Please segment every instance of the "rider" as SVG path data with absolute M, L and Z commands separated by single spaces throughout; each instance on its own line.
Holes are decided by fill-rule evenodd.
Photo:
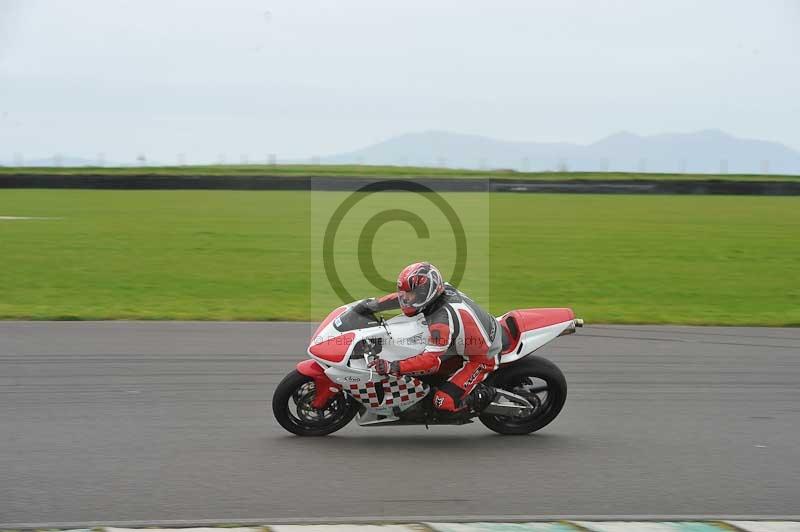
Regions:
M 373 298 L 361 301 L 355 307 L 355 311 L 365 314 L 400 308 L 407 317 L 423 313 L 428 326 L 429 336 L 424 351 L 418 355 L 398 361 L 375 360 L 370 364 L 379 374 L 408 375 L 416 376 L 436 373 L 446 359 L 459 356 L 463 358 L 463 366 L 443 384 L 434 395 L 433 404 L 437 409 L 449 412 L 459 412 L 466 409 L 480 411 L 490 403 L 494 394 L 494 389 L 481 383 L 490 373 L 498 368 L 498 357 L 502 344 L 502 336 L 496 320 L 459 290 L 444 282 L 438 268 L 427 262 L 418 262 L 408 266 L 400 272 L 397 282 L 397 292 L 377 299 Z

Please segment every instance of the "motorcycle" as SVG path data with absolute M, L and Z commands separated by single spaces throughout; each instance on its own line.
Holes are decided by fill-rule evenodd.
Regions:
M 423 376 L 378 375 L 369 364 L 378 357 L 391 361 L 404 359 L 423 352 L 429 331 L 423 316 L 406 317 L 402 314 L 388 319 L 355 312 L 355 303 L 339 307 L 329 314 L 316 330 L 307 349 L 310 360 L 303 361 L 279 383 L 273 395 L 272 408 L 276 419 L 285 430 L 300 436 L 324 436 L 340 430 L 354 418 L 362 426 L 413 425 L 459 425 L 469 423 L 476 417 L 488 428 L 500 434 L 529 434 L 551 423 L 563 408 L 567 393 L 567 382 L 562 372 L 552 361 L 531 354 L 557 337 L 573 333 L 584 324 L 569 308 L 545 308 L 513 310 L 497 318 L 502 341 L 498 368 L 483 382 L 496 390 L 491 402 L 478 411 L 469 408 L 455 413 L 437 411 L 433 406 L 432 399 L 436 389 L 461 367 L 463 360 L 460 356 L 448 358 L 435 374 Z

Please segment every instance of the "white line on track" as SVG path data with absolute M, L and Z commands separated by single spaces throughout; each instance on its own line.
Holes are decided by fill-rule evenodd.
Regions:
M 9 221 L 12 220 L 59 220 L 64 218 L 58 217 L 44 217 L 22 216 L 0 216 L 0 221 L 5 220 Z

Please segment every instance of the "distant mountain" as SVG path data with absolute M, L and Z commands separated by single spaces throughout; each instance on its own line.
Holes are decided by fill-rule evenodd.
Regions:
M 504 141 L 486 137 L 441 131 L 430 131 L 406 134 L 351 152 L 320 158 L 321 164 L 360 164 L 459 168 L 470 169 L 511 169 L 521 171 L 612 171 L 666 173 L 698 173 L 779 174 L 800 175 L 800 153 L 780 143 L 734 137 L 719 130 L 704 130 L 692 133 L 674 133 L 643 136 L 627 132 L 616 133 L 591 144 Z M 98 160 L 64 156 L 24 161 L 24 166 L 56 166 L 73 167 L 101 165 Z M 103 166 L 163 166 L 157 161 L 143 160 L 119 165 L 108 161 Z M 0 161 L 0 165 L 13 166 L 13 161 Z M 300 159 L 281 163 L 308 163 Z
M 745 173 L 800 174 L 800 153 L 779 143 L 733 137 L 719 130 L 706 130 L 692 133 L 642 136 L 627 132 L 617 133 L 591 144 L 515 142 L 441 131 L 431 131 L 406 134 L 351 152 L 323 158 L 321 162 L 332 164 L 355 164 L 433 166 L 460 168 L 510 169 L 536 171 L 617 171 L 640 172 Z

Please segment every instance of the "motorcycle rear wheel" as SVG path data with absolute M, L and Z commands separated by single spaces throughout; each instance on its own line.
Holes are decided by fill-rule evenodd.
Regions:
M 532 413 L 522 417 L 502 416 L 484 414 L 479 416 L 480 421 L 491 430 L 504 435 L 517 435 L 528 434 L 539 430 L 554 420 L 563 408 L 567 394 L 567 384 L 564 375 L 556 365 L 547 359 L 536 356 L 528 356 L 521 360 L 497 371 L 487 380 L 487 384 L 526 397 L 536 408 Z
M 324 409 L 314 409 L 310 404 L 315 394 L 315 387 L 313 379 L 294 370 L 285 377 L 278 385 L 273 395 L 272 407 L 275 418 L 282 427 L 288 431 L 299 436 L 324 436 L 339 430 L 349 423 L 358 412 L 354 402 L 348 395 L 341 393 L 334 396 Z

